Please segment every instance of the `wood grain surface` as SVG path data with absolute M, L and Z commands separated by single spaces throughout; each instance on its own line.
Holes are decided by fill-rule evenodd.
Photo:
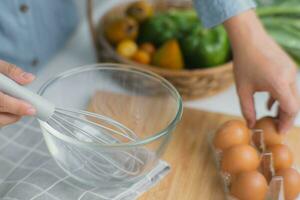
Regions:
M 208 142 L 209 134 L 212 134 L 224 122 L 237 117 L 216 113 L 207 112 L 188 108 L 184 108 L 183 116 L 175 131 L 172 134 L 172 138 L 162 159 L 166 160 L 171 166 L 171 172 L 153 188 L 141 196 L 138 200 L 225 200 L 222 183 L 217 171 L 212 154 L 212 151 Z M 100 91 L 93 96 L 88 110 L 97 112 L 116 119 L 132 129 L 137 125 L 128 117 L 137 107 L 138 103 L 144 104 L 143 113 L 162 112 L 161 115 L 166 114 L 164 111 L 167 106 L 162 105 L 163 101 L 158 101 L 154 99 L 137 96 L 129 96 Z M 293 128 L 287 136 L 286 142 L 293 152 L 295 165 L 299 170 L 300 162 L 300 144 L 300 128 Z M 151 124 L 157 124 L 160 129 L 161 119 L 153 119 L 147 118 L 147 122 Z M 143 131 L 147 132 L 147 128 L 140 126 L 136 131 Z M 151 101 L 160 102 L 157 104 L 152 104 Z
M 206 112 L 187 108 L 185 108 L 182 120 L 175 131 L 174 131 L 172 139 L 163 157 L 171 166 L 171 173 L 157 185 L 139 198 L 141 200 L 221 200 L 225 199 L 222 185 L 212 158 L 212 153 L 208 144 L 208 134 L 210 134 L 219 126 L 226 121 L 237 117 L 222 114 Z M 295 166 L 300 166 L 300 144 L 300 128 L 293 128 L 288 135 L 286 142 L 290 147 L 294 154 Z

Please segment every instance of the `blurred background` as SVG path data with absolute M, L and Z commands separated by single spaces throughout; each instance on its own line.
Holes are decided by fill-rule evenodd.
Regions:
M 92 36 L 87 15 L 87 1 L 80 0 L 76 0 L 80 17 L 80 24 L 75 32 L 61 51 L 44 67 L 38 73 L 38 78 L 36 82 L 29 87 L 37 90 L 44 81 L 58 73 L 74 67 L 98 62 L 100 57 L 105 54 L 103 61 L 107 60 L 132 64 L 143 67 L 148 69 L 153 60 L 146 64 L 137 60 L 127 58 L 121 53 L 117 51 L 118 44 L 112 44 L 105 34 L 105 28 L 112 22 L 114 17 L 110 16 L 108 20 L 103 18 L 108 12 L 124 3 L 128 6 L 129 4 L 122 0 L 94 0 L 93 2 L 90 22 L 94 25 L 96 40 L 99 36 L 104 42 L 104 47 L 98 44 Z M 215 66 L 204 67 L 202 66 L 198 68 L 185 66 L 177 74 L 166 66 L 155 67 L 149 68 L 159 74 L 164 74 L 166 78 L 175 84 L 181 85 L 185 84 L 182 89 L 178 86 L 178 90 L 189 91 L 185 103 L 186 106 L 210 111 L 237 115 L 241 115 L 238 98 L 235 91 L 235 87 L 229 79 L 233 79 L 228 71 L 230 71 L 230 51 L 227 57 L 220 63 Z M 257 0 L 258 6 L 258 13 L 268 31 L 281 46 L 293 57 L 298 61 L 300 53 L 300 36 L 299 11 L 299 0 Z M 266 93 L 256 93 L 255 98 L 258 118 L 268 114 L 274 115 L 276 111 L 273 109 L 271 112 L 267 111 L 265 104 L 268 96 Z M 201 94 L 196 94 L 194 98 L 190 91 L 197 91 L 201 91 Z M 190 1 L 175 1 L 180 5 L 185 4 Z M 102 22 L 102 32 L 98 30 L 98 24 Z M 300 126 L 300 118 L 296 118 L 296 124 Z M 204 70 L 209 71 L 207 76 L 202 74 Z M 300 87 L 300 75 L 298 72 L 298 84 Z M 156 50 L 164 45 L 155 46 Z M 95 50 L 95 42 L 98 49 L 98 51 Z M 117 17 L 120 13 L 115 12 Z M 224 88 L 219 89 L 223 84 Z M 138 41 L 136 45 L 140 45 Z M 107 59 L 107 51 L 109 55 Z

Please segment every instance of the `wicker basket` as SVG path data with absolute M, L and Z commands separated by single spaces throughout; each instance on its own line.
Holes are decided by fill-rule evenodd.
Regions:
M 207 97 L 215 94 L 229 87 L 233 83 L 232 64 L 231 62 L 212 68 L 188 70 L 178 70 L 180 71 L 164 69 L 149 65 L 140 64 L 125 58 L 117 54 L 111 44 L 106 39 L 104 35 L 103 28 L 106 22 L 113 17 L 120 17 L 124 15 L 124 12 L 128 4 L 120 4 L 107 11 L 100 19 L 98 24 L 93 22 L 93 0 L 87 0 L 87 10 L 89 25 L 95 47 L 99 61 L 103 62 L 115 62 L 128 64 L 152 71 L 162 76 L 168 80 L 174 85 L 185 100 Z M 163 1 L 159 0 L 159 4 L 154 2 L 155 9 L 160 10 L 167 9 L 171 7 L 177 7 L 184 8 L 191 7 L 191 4 L 186 1 Z

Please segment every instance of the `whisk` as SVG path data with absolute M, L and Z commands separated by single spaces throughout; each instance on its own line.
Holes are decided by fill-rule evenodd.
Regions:
M 82 138 L 89 137 L 95 141 L 100 143 L 119 142 L 123 139 L 131 141 L 135 141 L 136 137 L 130 129 L 126 128 L 117 122 L 105 116 L 94 113 L 81 110 L 69 110 L 61 108 L 56 107 L 54 104 L 24 87 L 18 84 L 4 75 L 0 73 L 0 90 L 5 93 L 13 96 L 17 98 L 22 99 L 32 104 L 37 111 L 36 117 L 41 120 L 53 126 L 59 126 L 66 131 L 68 135 L 77 139 L 82 140 Z M 95 136 L 94 131 L 90 132 L 82 127 L 86 127 L 90 125 L 90 130 L 100 129 L 100 132 L 104 134 L 103 137 L 99 137 Z M 117 138 L 115 137 L 109 137 L 102 131 L 103 129 L 117 135 L 122 136 Z M 117 125 L 122 127 L 122 132 L 117 131 L 109 127 L 109 125 Z M 100 124 L 106 122 L 111 122 L 106 125 Z M 84 137 L 79 135 L 81 132 Z
M 0 91 L 13 96 L 24 100 L 32 104 L 37 111 L 36 117 L 46 123 L 57 131 L 79 141 L 90 142 L 102 144 L 112 144 L 133 142 L 137 140 L 137 137 L 133 131 L 120 123 L 108 117 L 94 113 L 81 110 L 66 109 L 57 107 L 46 99 L 38 95 L 26 88 L 18 84 L 4 75 L 0 74 Z M 77 161 L 82 161 L 82 167 L 91 175 L 100 179 L 107 178 L 118 179 L 138 174 L 149 159 L 149 153 L 146 149 L 138 148 L 124 151 L 120 150 L 116 150 L 109 152 L 88 151 L 88 153 L 82 151 L 78 148 L 71 145 L 66 145 L 69 151 Z

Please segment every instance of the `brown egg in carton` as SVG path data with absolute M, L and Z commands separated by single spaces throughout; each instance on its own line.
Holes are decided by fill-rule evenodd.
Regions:
M 274 153 L 274 146 L 268 148 L 265 141 L 264 132 L 262 129 L 256 129 L 250 130 L 246 128 L 246 125 L 241 125 L 242 122 L 237 120 L 232 120 L 232 122 L 227 122 L 214 134 L 209 138 L 218 170 L 222 178 L 227 199 L 232 200 L 246 199 L 257 200 L 287 200 L 300 199 L 299 192 L 300 194 L 300 176 L 296 170 L 296 178 L 291 177 L 288 172 L 292 171 L 292 175 L 296 169 L 294 166 L 287 166 L 292 164 L 288 158 L 287 163 L 276 167 L 284 167 L 288 169 L 278 171 L 290 180 L 292 179 L 292 184 L 288 183 L 288 188 L 284 188 L 284 177 L 276 175 L 276 171 L 274 167 L 274 161 L 273 154 L 269 149 L 272 149 Z M 244 168 L 246 170 L 235 174 L 233 173 L 229 173 L 226 171 L 234 171 L 237 167 Z M 228 164 L 223 160 L 227 159 L 228 155 L 236 156 L 237 158 L 229 160 Z M 248 185 L 255 188 L 256 186 L 256 192 L 245 190 Z M 249 138 L 242 136 L 246 129 L 248 130 Z M 253 155 L 253 148 L 257 152 L 258 158 Z M 233 194 L 243 197 L 241 198 L 237 198 Z M 236 160 L 241 160 L 241 164 L 239 167 L 239 162 Z M 223 132 L 222 128 L 229 131 Z M 247 158 L 252 156 L 253 158 L 247 160 Z M 282 144 L 285 148 L 289 148 L 287 146 Z M 218 137 L 223 134 L 223 138 Z M 285 190 L 287 190 L 287 194 L 285 196 Z M 235 148 L 237 152 L 233 152 Z M 263 189 L 259 189 L 260 186 Z M 246 197 L 248 194 L 249 198 Z

